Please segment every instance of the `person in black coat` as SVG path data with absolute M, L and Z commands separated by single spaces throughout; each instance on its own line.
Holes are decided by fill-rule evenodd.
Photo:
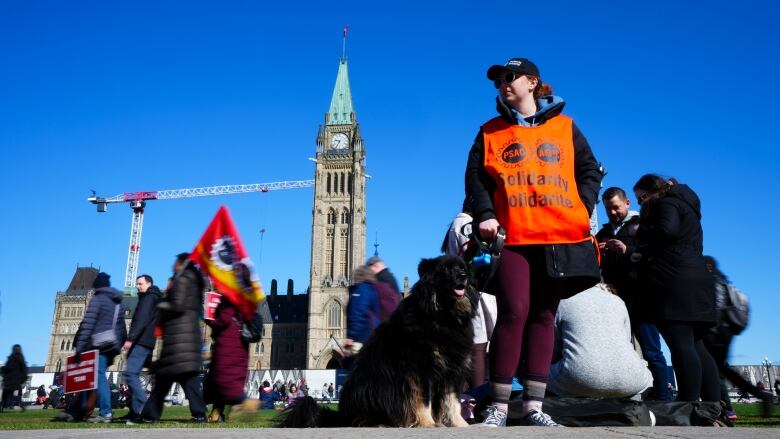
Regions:
M 97 389 L 99 409 L 99 415 L 87 420 L 94 423 L 108 423 L 112 421 L 111 398 L 110 388 L 106 376 L 106 370 L 112 364 L 115 357 L 119 354 L 127 336 L 124 320 L 124 308 L 122 304 L 123 294 L 118 290 L 110 286 L 110 275 L 100 272 L 93 283 L 94 296 L 89 303 L 79 329 L 79 335 L 76 341 L 76 354 L 79 355 L 91 350 L 99 350 L 98 363 L 98 384 Z M 103 342 L 97 337 L 113 330 L 113 339 Z
M 202 363 L 202 343 L 200 325 L 200 313 L 202 308 L 204 283 L 201 273 L 189 258 L 189 253 L 182 253 L 177 256 L 174 266 L 175 275 L 171 287 L 167 295 L 157 306 L 160 313 L 159 322 L 163 332 L 163 347 L 159 358 L 154 366 L 156 377 L 155 385 L 150 396 L 141 413 L 141 419 L 149 421 L 158 421 L 162 414 L 164 399 L 174 382 L 178 382 L 182 387 L 189 402 L 190 411 L 195 422 L 206 422 L 206 406 L 202 394 L 199 374 Z
M 1 370 L 3 377 L 2 399 L 0 402 L 0 412 L 7 408 L 12 409 L 18 403 L 23 412 L 25 409 L 21 400 L 21 390 L 28 377 L 28 369 L 20 344 L 14 344 L 11 352 Z
M 158 316 L 157 306 L 162 297 L 162 292 L 154 285 L 152 276 L 144 274 L 136 278 L 136 286 L 138 293 L 138 303 L 133 316 L 127 341 L 125 343 L 124 348 L 127 352 L 126 370 L 124 376 L 132 394 L 129 413 L 124 417 L 131 420 L 137 418 L 146 400 L 145 390 L 140 381 L 140 372 L 146 364 L 150 363 L 156 342 L 156 337 L 154 331 L 157 324 Z
M 646 318 L 656 323 L 670 350 L 678 384 L 678 400 L 695 402 L 701 398 L 702 403 L 697 405 L 692 423 L 700 425 L 712 425 L 720 413 L 719 375 L 715 361 L 704 346 L 703 339 L 717 320 L 715 304 L 715 292 L 713 279 L 706 269 L 703 254 L 703 233 L 701 225 L 700 199 L 688 186 L 665 180 L 657 175 L 647 174 L 640 178 L 634 186 L 635 196 L 641 206 L 640 221 L 635 234 L 639 245 L 632 258 L 640 263 L 640 282 L 643 287 L 643 296 Z

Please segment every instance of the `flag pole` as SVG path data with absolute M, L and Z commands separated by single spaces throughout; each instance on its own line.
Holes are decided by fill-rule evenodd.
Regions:
M 349 27 L 349 25 L 345 25 L 343 29 L 342 48 L 342 60 L 346 60 L 346 40 Z

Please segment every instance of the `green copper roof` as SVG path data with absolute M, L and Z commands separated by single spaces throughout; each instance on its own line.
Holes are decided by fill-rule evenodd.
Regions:
M 333 93 L 329 111 L 328 125 L 347 125 L 353 123 L 353 108 L 348 75 L 347 59 L 340 59 L 339 68 Z

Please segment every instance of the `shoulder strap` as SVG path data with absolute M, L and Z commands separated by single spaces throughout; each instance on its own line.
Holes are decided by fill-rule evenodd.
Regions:
M 112 329 L 115 329 L 116 323 L 116 322 L 118 315 L 120 304 L 117 304 L 115 307 L 115 311 L 113 320 L 112 325 Z

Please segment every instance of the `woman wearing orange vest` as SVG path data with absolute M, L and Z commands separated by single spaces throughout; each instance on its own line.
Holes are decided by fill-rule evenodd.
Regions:
M 564 104 L 561 98 L 553 96 L 549 85 L 542 83 L 538 68 L 526 58 L 512 58 L 504 65 L 494 65 L 488 69 L 487 76 L 498 90 L 497 107 L 499 115 L 482 126 L 470 151 L 466 171 L 466 191 L 481 238 L 486 241 L 495 240 L 500 226 L 506 231 L 505 245 L 495 278 L 498 316 L 491 341 L 490 375 L 492 402 L 483 425 L 494 427 L 505 425 L 513 375 L 519 373 L 524 385 L 522 406 L 525 423 L 534 426 L 560 426 L 541 410 L 553 351 L 553 322 L 559 301 L 595 285 L 600 279 L 596 249 L 590 234 L 589 216 L 595 206 L 602 176 L 599 166 L 585 138 L 570 118 L 561 114 Z

